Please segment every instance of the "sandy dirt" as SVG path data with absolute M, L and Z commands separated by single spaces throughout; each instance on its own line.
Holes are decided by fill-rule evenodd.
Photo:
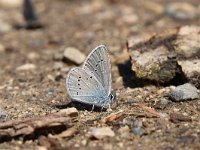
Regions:
M 173 84 L 165 86 L 160 85 L 144 84 L 142 80 L 135 80 L 129 64 L 125 63 L 121 57 L 124 49 L 126 51 L 126 42 L 131 36 L 149 32 L 161 32 L 164 30 L 184 25 L 198 25 L 200 22 L 198 18 L 186 20 L 182 20 L 174 19 L 168 16 L 163 12 L 167 4 L 174 1 L 162 1 L 158 0 L 152 1 L 144 1 L 140 2 L 136 0 L 122 1 L 124 0 L 85 0 L 81 1 L 75 0 L 42 0 L 44 1 L 34 0 L 35 6 L 39 15 L 40 20 L 45 27 L 36 30 L 18 29 L 14 27 L 17 24 L 23 23 L 19 8 L 1 8 L 2 19 L 13 26 L 9 31 L 0 34 L 0 44 L 4 48 L 0 52 L 0 107 L 9 115 L 2 121 L 42 116 L 59 111 L 61 108 L 76 107 L 79 112 L 78 120 L 74 125 L 77 129 L 77 133 L 67 138 L 62 138 L 56 141 L 57 144 L 48 149 L 137 149 L 137 150 L 154 149 L 168 150 L 187 149 L 200 149 L 200 103 L 199 99 L 174 103 L 166 96 L 169 92 Z M 65 85 L 65 81 L 68 69 L 76 65 L 54 60 L 54 55 L 58 53 L 62 54 L 65 47 L 73 46 L 82 52 L 87 55 L 94 48 L 100 44 L 104 44 L 108 47 L 111 60 L 112 70 L 113 90 L 116 94 L 116 102 L 112 107 L 112 112 L 106 112 L 91 111 L 80 106 L 73 104 L 67 105 L 70 101 L 67 97 Z M 112 113 L 125 109 L 134 103 L 138 103 L 142 105 L 154 108 L 156 111 L 168 114 L 177 113 L 191 117 L 193 121 L 180 121 L 174 122 L 164 118 L 153 117 L 151 114 L 135 109 L 133 109 L 113 122 L 108 124 L 101 122 L 101 119 Z M 38 139 L 24 139 L 21 137 L 0 144 L 0 149 L 47 149 L 43 146 L 39 144 Z M 95 139 L 88 136 L 90 127 L 104 127 L 109 126 L 115 132 L 115 137 L 106 137 L 100 140 Z M 18 67 L 27 63 L 35 65 L 35 68 L 28 69 L 27 71 L 17 70 Z M 200 6 L 197 0 L 185 1 L 200 10 Z M 62 66 L 59 70 L 54 66 L 58 61 Z M 160 101 L 165 98 L 168 103 L 161 106 Z

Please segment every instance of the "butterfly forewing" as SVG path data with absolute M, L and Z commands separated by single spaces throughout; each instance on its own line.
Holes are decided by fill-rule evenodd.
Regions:
M 105 91 L 101 84 L 96 78 L 95 76 L 88 71 L 82 68 L 76 67 L 74 67 L 69 71 L 66 82 L 66 85 L 69 96 L 72 100 L 74 100 L 90 104 L 96 104 L 100 106 L 102 105 L 100 104 L 104 101 L 104 97 L 101 96 L 104 95 L 105 95 Z
M 107 48 L 103 45 L 101 45 L 92 50 L 92 51 L 88 56 L 85 61 L 83 65 L 83 69 L 90 71 L 91 74 L 95 74 L 94 75 L 101 84 L 103 87 L 105 91 L 107 96 L 110 94 L 111 90 L 111 73 L 110 68 L 111 70 L 109 55 L 108 57 L 108 52 Z

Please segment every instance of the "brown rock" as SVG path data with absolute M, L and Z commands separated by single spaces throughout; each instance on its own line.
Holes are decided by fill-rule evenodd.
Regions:
M 177 75 L 181 75 L 182 79 L 187 78 L 192 83 L 196 82 L 196 87 L 200 86 L 199 80 L 200 72 L 199 64 L 200 50 L 199 52 L 200 46 L 200 26 L 183 26 L 183 27 L 172 29 L 167 31 L 160 34 L 152 33 L 144 34 L 139 37 L 133 37 L 128 40 L 129 50 L 129 55 L 131 56 L 132 64 L 132 69 L 135 73 L 138 78 L 146 79 L 164 83 L 168 82 L 172 79 Z
M 195 59 L 191 60 L 182 60 L 178 61 L 178 63 L 182 68 L 183 71 L 187 79 L 189 79 L 189 82 L 193 84 L 197 87 L 200 87 L 200 60 L 198 59 Z
M 196 56 L 200 57 L 200 50 L 199 52 L 200 44 L 200 27 L 194 26 L 185 26 L 180 28 L 178 33 L 177 36 L 176 41 L 174 43 L 174 48 L 177 53 L 178 54 L 186 58 L 192 57 L 196 57 Z
M 177 74 L 181 72 L 180 68 L 176 60 L 173 55 L 177 56 L 173 53 L 173 47 L 171 43 L 175 38 L 175 36 L 177 32 L 176 28 L 175 30 L 171 30 L 159 35 L 154 33 L 152 34 L 148 34 L 143 37 L 136 38 L 135 42 L 133 43 L 130 39 L 129 46 L 129 53 L 131 57 L 132 61 L 132 70 L 136 73 L 136 77 L 155 81 L 162 82 L 167 82 L 174 78 Z
M 191 117 L 176 113 L 171 113 L 170 116 L 170 121 L 174 122 L 172 123 L 177 123 L 182 121 L 187 122 L 191 122 L 192 120 L 192 118 Z

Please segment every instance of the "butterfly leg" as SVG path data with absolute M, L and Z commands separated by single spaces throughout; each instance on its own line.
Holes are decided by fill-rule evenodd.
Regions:
M 92 113 L 94 109 L 94 105 L 92 105 L 92 109 L 91 111 Z
M 111 111 L 112 111 L 110 104 L 108 104 L 108 112 Z

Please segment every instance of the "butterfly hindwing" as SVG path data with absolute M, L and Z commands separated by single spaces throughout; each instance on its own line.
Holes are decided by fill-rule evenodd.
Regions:
M 73 67 L 69 72 L 66 81 L 66 85 L 69 96 L 72 100 L 73 100 L 90 104 L 95 104 L 101 106 L 101 102 L 102 104 L 105 98 L 101 96 L 106 94 L 103 92 L 106 92 L 105 91 L 101 84 L 96 78 L 95 76 L 88 71 L 82 68 L 77 67 Z

